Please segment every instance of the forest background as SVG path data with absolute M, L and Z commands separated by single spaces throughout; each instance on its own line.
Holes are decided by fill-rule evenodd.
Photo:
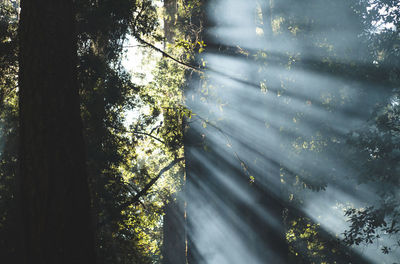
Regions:
M 399 111 L 399 2 L 389 0 L 363 1 L 304 1 L 224 1 L 166 0 L 162 2 L 146 0 L 78 0 L 65 5 L 60 1 L 1 1 L 0 12 L 0 152 L 0 259 L 6 263 L 265 263 L 272 260 L 276 263 L 395 263 L 399 258 L 399 138 L 400 134 Z M 135 61 L 135 72 L 129 72 L 129 61 Z M 127 56 L 134 49 L 138 57 Z

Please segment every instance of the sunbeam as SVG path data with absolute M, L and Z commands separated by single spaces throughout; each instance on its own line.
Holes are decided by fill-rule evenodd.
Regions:
M 301 235 L 297 243 L 290 244 L 287 237 L 291 224 L 306 218 L 318 225 L 322 237 L 341 240 L 349 225 L 345 209 L 378 206 L 381 199 L 376 184 L 361 184 L 356 178 L 359 173 L 355 164 L 369 162 L 356 154 L 363 149 L 349 139 L 354 131 L 363 131 L 370 124 L 377 107 L 389 102 L 394 84 L 386 79 L 388 68 L 377 68 L 370 57 L 366 26 L 356 8 L 363 8 L 363 3 L 342 1 L 241 1 L 227 0 L 223 1 L 207 1 L 206 29 L 203 38 L 209 47 L 198 59 L 206 64 L 204 74 L 197 78 L 193 77 L 191 89 L 186 92 L 187 104 L 195 115 L 189 120 L 186 145 L 187 171 L 186 193 L 189 248 L 188 259 L 196 263 L 311 263 L 307 251 L 302 248 Z M 350 248 L 339 247 L 340 254 L 330 256 L 329 263 L 391 263 L 399 257 L 398 253 L 377 255 L 376 250 L 361 245 Z M 380 238 L 377 243 L 395 243 L 395 239 Z M 364 3 L 365 11 L 369 3 Z

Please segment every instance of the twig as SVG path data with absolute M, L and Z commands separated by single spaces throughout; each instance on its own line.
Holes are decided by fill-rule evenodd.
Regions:
M 142 45 L 138 44 L 140 45 L 127 45 L 123 46 L 123 48 L 127 48 L 140 47 L 146 47 L 146 45 Z

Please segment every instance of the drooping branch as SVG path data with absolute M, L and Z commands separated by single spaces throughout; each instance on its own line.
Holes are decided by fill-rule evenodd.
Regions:
M 233 147 L 230 139 L 230 135 L 229 135 L 224 131 L 216 125 L 213 124 L 204 118 L 199 115 L 196 116 L 202 121 L 208 125 L 209 125 L 215 129 L 219 132 L 226 138 L 227 146 L 232 149 L 233 149 Z M 251 182 L 255 181 L 251 177 L 248 165 L 246 163 L 237 153 L 237 152 L 233 150 L 233 153 L 236 159 L 239 161 L 243 171 L 245 175 L 251 179 Z
M 134 131 L 131 133 L 136 134 L 148 136 L 164 144 L 166 143 L 162 140 L 156 137 L 151 134 L 143 132 L 135 131 Z
M 200 73 L 203 73 L 203 70 L 200 68 L 181 61 L 175 58 L 164 51 L 158 48 L 152 44 L 146 41 L 139 36 L 138 35 L 134 35 L 134 36 L 138 41 L 160 53 L 164 56 L 185 67 Z
M 142 196 L 146 195 L 149 190 L 158 180 L 165 172 L 169 170 L 178 163 L 183 160 L 184 160 L 183 156 L 182 158 L 178 158 L 172 161 L 172 162 L 162 169 L 160 171 L 156 177 L 154 178 L 140 191 L 129 201 L 125 202 L 122 206 L 122 208 L 123 208 L 132 204 L 135 204 L 141 201 L 139 200 Z
M 152 133 L 154 130 L 154 129 L 149 133 L 144 132 L 133 130 L 135 131 L 131 131 L 132 134 L 143 135 L 148 136 L 152 138 L 161 143 L 166 144 L 163 140 L 157 137 L 152 135 Z M 120 128 L 112 126 L 109 127 L 121 133 L 127 133 L 130 132 L 125 129 Z

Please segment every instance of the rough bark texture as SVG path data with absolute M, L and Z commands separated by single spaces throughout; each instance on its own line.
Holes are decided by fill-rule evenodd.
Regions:
M 95 263 L 94 246 L 90 218 L 90 202 L 85 164 L 85 156 L 76 72 L 77 59 L 73 1 L 59 0 L 21 0 L 20 38 L 20 75 L 19 79 L 20 111 L 20 129 L 21 133 L 20 150 L 20 182 L 22 218 L 24 231 L 22 247 L 23 263 L 60 264 Z

